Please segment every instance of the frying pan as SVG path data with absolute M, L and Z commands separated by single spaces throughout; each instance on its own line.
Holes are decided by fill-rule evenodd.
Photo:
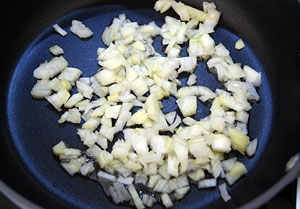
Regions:
M 4 36 L 2 45 L 1 94 L 1 156 L 2 162 L 0 190 L 21 208 L 116 208 L 105 195 L 98 183 L 76 176 L 71 178 L 62 170 L 52 156 L 51 147 L 59 141 L 64 140 L 74 147 L 83 148 L 76 134 L 77 125 L 58 125 L 59 116 L 46 101 L 31 99 L 30 91 L 35 82 L 31 72 L 41 63 L 52 58 L 47 49 L 56 44 L 64 48 L 66 58 L 72 66 L 77 67 L 84 71 L 84 76 L 92 76 L 98 68 L 96 61 L 96 48 L 103 45 L 101 41 L 101 33 L 114 17 L 124 12 L 129 18 L 142 24 L 153 20 L 161 26 L 164 17 L 153 10 L 154 1 L 107 1 L 103 0 L 71 1 L 31 1 L 9 3 L 3 7 L 4 21 L 2 25 Z M 296 0 L 284 1 L 255 0 L 249 1 L 226 0 L 228 1 L 214 0 L 222 16 L 218 28 L 213 36 L 217 42 L 222 42 L 230 51 L 234 61 L 249 65 L 262 73 L 262 86 L 259 91 L 262 100 L 250 111 L 249 133 L 252 138 L 257 137 L 259 141 L 256 155 L 250 159 L 246 157 L 239 156 L 248 169 L 248 174 L 228 189 L 232 199 L 225 204 L 216 189 L 198 190 L 193 187 L 190 192 L 182 201 L 176 202 L 175 208 L 258 208 L 299 175 L 300 165 L 299 160 L 289 172 L 285 172 L 286 163 L 295 154 L 300 151 L 299 134 L 300 78 L 300 65 L 299 61 L 300 51 L 300 4 Z M 69 31 L 71 19 L 81 20 L 94 31 L 94 37 L 86 41 L 82 41 L 70 33 L 64 38 L 53 32 L 52 25 L 58 23 Z M 215 89 L 220 87 L 213 75 L 205 71 L 205 64 L 201 64 L 196 71 L 200 77 L 199 84 Z M 234 42 L 241 37 L 247 45 L 241 52 L 234 50 Z M 198 119 L 208 114 L 209 106 L 201 105 L 197 113 Z M 183 2 L 201 9 L 202 1 L 188 0 Z M 158 48 L 161 40 L 157 39 L 155 43 Z M 165 105 L 171 110 L 173 105 Z M 129 206 L 118 206 L 118 208 L 125 208 Z M 175 15 L 170 11 L 167 15 Z M 165 104 L 173 103 L 167 100 Z M 155 208 L 162 207 L 155 204 Z

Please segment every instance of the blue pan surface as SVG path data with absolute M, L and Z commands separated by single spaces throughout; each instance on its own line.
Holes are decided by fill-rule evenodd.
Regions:
M 8 93 L 6 110 L 11 138 L 16 150 L 16 154 L 35 179 L 36 183 L 63 202 L 68 204 L 70 208 L 117 208 L 105 196 L 100 185 L 95 182 L 76 176 L 71 178 L 62 170 L 52 155 L 52 147 L 62 139 L 73 147 L 85 149 L 76 133 L 77 125 L 67 124 L 60 125 L 57 121 L 62 113 L 57 113 L 53 107 L 45 100 L 36 100 L 31 97 L 30 92 L 36 81 L 32 74 L 34 69 L 41 63 L 52 58 L 48 48 L 56 44 L 62 47 L 65 51 L 64 56 L 71 66 L 83 70 L 83 76 L 92 76 L 99 69 L 96 52 L 98 47 L 104 47 L 101 38 L 102 31 L 110 24 L 112 19 L 120 14 L 125 13 L 128 18 L 141 24 L 146 24 L 154 20 L 160 27 L 164 22 L 164 15 L 158 14 L 152 9 L 130 9 L 122 5 L 109 5 L 80 9 L 69 13 L 59 19 L 53 24 L 57 23 L 69 33 L 65 38 L 54 32 L 52 25 L 44 29 L 32 42 L 19 60 L 10 81 Z M 267 75 L 261 63 L 249 45 L 245 42 L 245 48 L 240 51 L 234 49 L 235 42 L 240 38 L 238 34 L 234 34 L 225 28 L 218 26 L 213 35 L 216 43 L 223 43 L 230 52 L 233 60 L 249 66 L 262 73 L 262 85 L 259 91 L 261 101 L 254 105 L 250 112 L 249 133 L 252 138 L 259 138 L 257 154 L 253 158 L 243 157 L 236 153 L 240 160 L 245 163 L 249 173 L 229 189 L 229 193 L 233 193 L 237 188 L 242 186 L 255 168 L 257 163 L 261 158 L 266 146 L 273 117 L 272 112 L 273 108 L 271 91 Z M 190 193 L 181 202 L 176 202 L 175 208 L 201 208 L 208 207 L 217 202 L 222 205 L 221 199 L 217 189 L 198 190 L 193 187 Z M 213 74 L 208 71 L 205 62 L 200 62 L 195 72 L 198 78 L 196 84 L 206 86 L 213 90 L 222 87 Z M 89 40 L 81 40 L 69 31 L 72 19 L 80 20 L 95 33 Z M 171 97 L 163 101 L 164 105 L 163 112 L 176 111 L 175 98 Z M 196 119 L 199 119 L 208 115 L 210 106 L 199 102 Z M 156 37 L 154 43 L 155 49 L 162 53 L 161 37 Z M 187 78 L 181 78 L 182 84 L 185 85 Z M 187 55 L 185 46 L 181 56 Z M 159 204 L 154 207 L 159 208 Z M 117 206 L 122 208 L 127 206 Z

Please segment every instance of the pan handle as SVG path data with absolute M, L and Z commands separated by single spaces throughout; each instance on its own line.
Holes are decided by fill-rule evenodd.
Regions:
M 43 209 L 43 208 L 37 205 L 23 197 L 13 190 L 8 186 L 1 180 L 0 181 L 0 192 L 5 196 L 17 206 L 21 209 Z
M 300 153 L 298 153 L 295 155 L 288 161 L 286 170 L 287 172 L 278 182 L 271 187 L 265 192 L 256 198 L 242 206 L 238 209 L 255 209 L 262 205 L 266 202 L 273 198 L 273 197 L 285 187 L 296 179 L 298 178 L 298 184 L 297 189 L 300 193 L 300 182 L 299 178 L 300 172 Z M 298 194 L 297 195 L 298 200 L 298 205 L 300 204 L 299 199 L 300 194 Z

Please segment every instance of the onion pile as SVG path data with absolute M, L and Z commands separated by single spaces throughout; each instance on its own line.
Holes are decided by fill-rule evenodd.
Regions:
M 48 100 L 59 112 L 63 111 L 58 123 L 68 122 L 82 125 L 77 132 L 81 141 L 88 148 L 83 152 L 78 149 L 70 148 L 62 141 L 53 147 L 53 153 L 60 159 L 61 165 L 71 176 L 77 173 L 87 177 L 97 170 L 97 178 L 110 182 L 108 192 L 116 204 L 132 200 L 137 208 L 151 207 L 159 198 L 165 207 L 172 207 L 175 199 L 182 199 L 190 189 L 190 182 L 196 183 L 199 189 L 217 187 L 219 176 L 231 185 L 247 172 L 246 167 L 235 158 L 225 159 L 225 153 L 236 151 L 243 155 L 253 156 L 257 146 L 257 139 L 251 140 L 248 134 L 247 126 L 251 104 L 261 100 L 256 88 L 261 86 L 261 74 L 248 66 L 233 62 L 229 52 L 222 43 L 216 45 L 212 35 L 221 15 L 214 3 L 203 2 L 203 11 L 173 0 L 158 0 L 153 9 L 162 13 L 171 8 L 179 15 L 180 20 L 167 15 L 161 29 L 153 22 L 143 25 L 131 21 L 123 14 L 113 19 L 112 24 L 103 31 L 102 40 L 107 47 L 97 49 L 99 69 L 93 77 L 81 77 L 82 71 L 69 65 L 63 56 L 57 56 L 37 67 L 32 74 L 38 79 L 31 92 L 33 97 Z M 195 86 L 197 79 L 194 71 L 198 64 L 198 60 L 205 60 L 209 69 L 225 87 L 214 91 L 204 86 Z M 70 30 L 80 38 L 90 38 L 94 33 L 80 21 L 73 20 Z M 170 96 L 174 96 L 183 119 L 176 112 L 162 113 L 162 101 Z M 197 121 L 191 117 L 196 114 L 198 101 L 211 103 L 210 115 Z M 162 43 L 165 47 L 166 57 L 159 54 L 153 46 L 153 38 L 159 35 L 163 37 Z M 226 190 L 226 182 L 219 186 L 221 197 L 226 201 L 231 199 Z M 183 72 L 190 74 L 187 81 L 187 86 L 183 86 L 177 78 Z M 188 43 L 188 57 L 178 57 L 184 43 Z M 63 50 L 57 45 L 49 49 L 53 55 L 63 55 Z M 153 192 L 139 195 L 137 188 L 139 184 Z M 124 138 L 115 139 L 115 133 L 123 132 Z M 236 47 L 240 50 L 245 46 L 240 40 Z M 70 90 L 75 87 L 78 92 L 71 95 Z M 108 150 L 109 143 L 113 143 L 112 150 Z M 161 134 L 169 131 L 169 135 Z M 62 31 L 55 26 L 59 33 Z

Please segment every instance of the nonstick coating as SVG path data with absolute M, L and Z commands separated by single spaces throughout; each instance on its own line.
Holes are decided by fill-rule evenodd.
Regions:
M 77 176 L 73 177 L 68 176 L 59 166 L 53 157 L 51 147 L 61 140 L 68 142 L 73 147 L 84 148 L 76 134 L 76 130 L 79 126 L 69 124 L 59 125 L 57 121 L 60 116 L 45 100 L 36 100 L 31 98 L 30 91 L 36 81 L 32 75 L 33 70 L 41 63 L 52 58 L 48 50 L 52 46 L 57 44 L 63 48 L 65 52 L 64 56 L 72 67 L 77 67 L 83 71 L 83 76 L 91 76 L 98 70 L 96 49 L 104 46 L 100 38 L 104 28 L 108 26 L 113 18 L 124 12 L 128 18 L 141 24 L 145 24 L 154 21 L 160 26 L 164 23 L 164 15 L 157 14 L 152 8 L 153 2 L 148 1 L 144 3 L 116 3 L 108 5 L 90 5 L 82 9 L 80 3 L 75 1 L 72 9 L 68 10 L 66 5 L 61 2 L 61 6 L 66 6 L 65 10 L 51 15 L 57 18 L 47 18 L 48 23 L 43 27 L 28 25 L 27 31 L 31 26 L 36 32 L 35 37 L 29 37 L 23 45 L 24 49 L 18 56 L 13 58 L 7 76 L 5 91 L 5 110 L 2 115 L 3 129 L 6 150 L 3 154 L 10 162 L 5 173 L 1 177 L 14 189 L 40 205 L 51 208 L 112 208 L 116 207 L 105 197 L 99 184 Z M 264 28 L 244 9 L 245 5 L 235 5 L 233 0 L 227 3 L 215 1 L 222 14 L 222 21 L 213 36 L 217 43 L 222 42 L 231 53 L 233 60 L 249 66 L 262 73 L 262 85 L 259 91 L 261 98 L 260 104 L 255 104 L 250 112 L 249 131 L 251 137 L 259 140 L 258 149 L 256 155 L 252 159 L 236 154 L 243 163 L 244 161 L 249 173 L 228 190 L 232 197 L 231 201 L 225 204 L 220 198 L 219 192 L 215 189 L 199 190 L 195 188 L 181 201 L 175 204 L 175 208 L 237 208 L 263 192 L 278 180 L 284 173 L 284 166 L 288 159 L 300 149 L 291 136 L 294 136 L 295 118 L 299 110 L 293 109 L 299 101 L 299 97 L 293 97 L 292 92 L 300 86 L 291 82 L 294 78 L 289 75 L 289 69 L 284 69 L 284 74 L 274 57 L 278 57 L 277 52 L 263 33 Z M 221 88 L 214 75 L 208 72 L 204 63 L 200 63 L 195 72 L 198 78 L 197 85 L 207 86 L 212 89 Z M 93 38 L 83 41 L 69 32 L 70 23 L 74 19 L 82 20 L 94 33 Z M 70 33 L 64 38 L 53 32 L 52 25 L 57 22 Z M 199 103 L 196 119 L 208 116 L 210 106 Z M 167 100 L 163 100 L 164 112 L 174 111 L 176 107 L 174 103 L 176 99 L 171 97 Z M 240 37 L 245 41 L 246 47 L 240 51 L 234 50 L 234 44 Z M 162 53 L 161 38 L 156 38 L 154 47 Z M 187 1 L 194 6 L 201 5 L 200 1 Z M 282 55 L 281 59 L 292 59 Z M 185 85 L 186 78 L 181 79 Z M 175 15 L 171 11 L 168 15 Z M 185 48 L 182 55 L 186 55 Z

